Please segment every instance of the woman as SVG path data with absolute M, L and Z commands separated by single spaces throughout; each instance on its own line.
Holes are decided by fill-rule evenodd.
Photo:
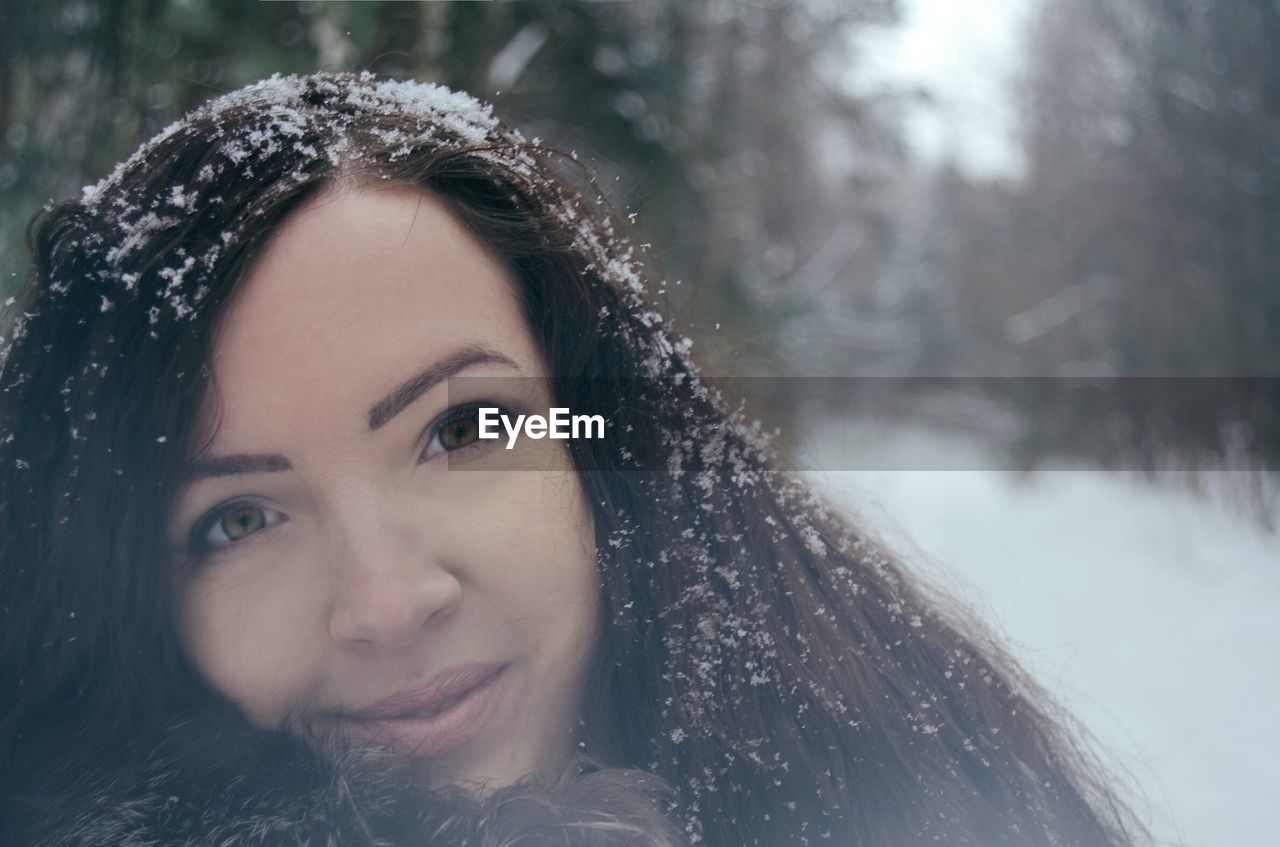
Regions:
M 646 300 L 638 265 L 594 191 L 577 189 L 563 160 L 501 125 L 472 99 L 428 85 L 323 74 L 269 80 L 215 100 L 163 132 L 79 200 L 49 209 L 34 229 L 35 272 L 4 363 L 4 440 L 0 448 L 0 586 L 6 599 L 0 712 L 5 833 L 13 843 L 71 843 L 84 831 L 126 833 L 137 842 L 273 843 L 285 837 L 321 843 L 441 843 L 466 826 L 530 833 L 547 822 L 592 844 L 629 837 L 722 845 L 851 844 L 1130 844 L 1135 837 L 1119 803 L 1031 686 L 991 643 L 956 624 L 876 547 L 771 468 L 754 432 L 724 410 Z M 606 418 L 603 438 L 482 442 L 479 407 L 529 415 L 554 406 Z M 655 782 L 671 786 L 665 815 L 654 814 Z

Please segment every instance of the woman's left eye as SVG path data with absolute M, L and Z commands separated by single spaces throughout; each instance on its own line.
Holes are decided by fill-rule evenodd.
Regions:
M 432 433 L 429 441 L 418 462 L 424 462 L 442 453 L 450 453 L 476 446 L 480 441 L 479 404 L 471 404 L 464 406 L 455 407 L 445 412 L 430 428 Z

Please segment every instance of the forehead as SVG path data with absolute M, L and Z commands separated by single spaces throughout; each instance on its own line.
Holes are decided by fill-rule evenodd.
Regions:
M 452 216 L 442 202 L 414 188 L 395 188 L 331 192 L 309 202 L 284 221 L 237 290 L 218 330 L 212 364 L 225 425 L 245 407 L 263 415 L 297 413 L 308 400 L 372 402 L 410 375 L 461 346 L 482 343 L 508 355 L 534 374 L 538 371 L 537 357 L 508 275 L 496 258 Z

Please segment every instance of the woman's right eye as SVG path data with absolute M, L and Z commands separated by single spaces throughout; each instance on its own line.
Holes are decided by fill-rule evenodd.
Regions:
M 283 522 L 287 518 L 278 511 L 253 503 L 240 502 L 216 509 L 198 523 L 191 533 L 191 550 L 199 555 L 224 550 L 265 529 Z

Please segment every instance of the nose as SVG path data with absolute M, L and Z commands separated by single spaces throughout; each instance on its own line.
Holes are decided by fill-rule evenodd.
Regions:
M 361 648 L 400 648 L 413 644 L 427 628 L 447 618 L 462 599 L 462 583 L 447 562 L 439 544 L 433 542 L 418 519 L 407 516 L 396 519 L 387 509 L 369 508 L 361 516 L 349 516 L 331 545 L 336 588 L 329 622 L 330 636 L 337 642 Z

